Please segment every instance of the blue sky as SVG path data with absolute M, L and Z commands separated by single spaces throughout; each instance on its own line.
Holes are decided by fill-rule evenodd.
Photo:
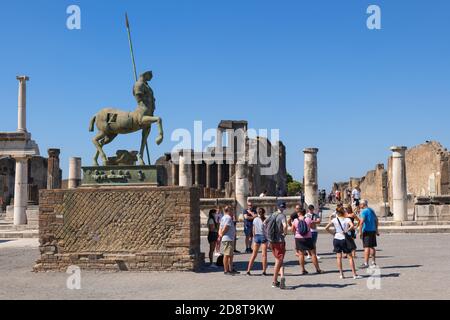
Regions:
M 298 179 L 303 176 L 303 147 L 319 147 L 319 174 L 321 187 L 328 189 L 333 181 L 361 175 L 387 159 L 390 145 L 415 145 L 428 140 L 438 140 L 449 147 L 450 91 L 450 2 L 445 0 L 383 1 L 378 0 L 314 1 L 287 0 L 105 1 L 65 1 L 43 0 L 39 1 L 2 1 L 0 9 L 0 85 L 1 131 L 15 131 L 17 115 L 17 74 L 28 74 L 31 79 L 28 88 L 28 127 L 44 155 L 49 147 L 61 147 L 62 165 L 66 176 L 69 156 L 82 156 L 84 164 L 90 164 L 94 149 L 91 142 L 92 134 L 87 131 L 89 119 L 102 107 L 113 106 L 130 110 L 135 106 L 131 92 L 133 77 L 124 20 L 124 11 L 130 15 L 138 71 L 153 70 L 154 78 L 151 84 L 157 99 L 157 114 L 164 118 L 166 141 L 160 146 L 154 146 L 155 128 L 149 140 L 153 160 L 171 149 L 177 143 L 170 141 L 170 133 L 177 128 L 193 129 L 194 120 L 202 120 L 205 127 L 215 127 L 221 119 L 247 119 L 251 128 L 280 128 L 281 139 L 287 147 L 287 169 Z M 81 7 L 82 30 L 66 29 L 66 9 L 71 3 Z M 118 138 L 104 149 L 110 154 L 119 148 L 138 149 L 140 134 Z M 380 5 L 382 12 L 382 30 L 368 30 L 366 9 L 371 4 Z

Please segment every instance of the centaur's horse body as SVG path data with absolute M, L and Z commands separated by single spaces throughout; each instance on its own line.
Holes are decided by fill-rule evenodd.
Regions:
M 96 124 L 99 133 L 92 140 L 97 150 L 94 159 L 94 165 L 98 166 L 98 156 L 101 155 L 104 166 L 107 162 L 107 158 L 102 148 L 105 145 L 110 143 L 116 138 L 118 134 L 127 134 L 142 130 L 142 137 L 139 155 L 138 154 L 139 163 L 144 166 L 143 155 L 145 146 L 151 127 L 151 123 L 158 123 L 159 135 L 155 142 L 159 145 L 163 140 L 162 118 L 153 116 L 155 108 L 155 101 L 152 90 L 146 82 L 152 79 L 152 71 L 142 74 L 134 86 L 133 93 L 138 103 L 138 105 L 134 111 L 128 112 L 111 108 L 105 108 L 98 112 L 90 121 L 89 131 L 94 131 L 94 124 Z

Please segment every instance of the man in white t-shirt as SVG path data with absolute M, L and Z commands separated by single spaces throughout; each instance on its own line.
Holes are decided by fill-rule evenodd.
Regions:
M 355 187 L 352 192 L 352 203 L 353 203 L 355 207 L 359 207 L 360 204 L 361 194 L 359 187 Z
M 221 220 L 220 224 L 219 235 L 221 238 L 224 254 L 224 261 L 223 259 L 224 267 L 224 271 L 225 275 L 230 275 L 239 274 L 233 267 L 233 255 L 235 247 L 235 241 L 236 231 L 232 215 L 233 215 L 231 207 L 227 206 L 224 209 L 224 215 Z

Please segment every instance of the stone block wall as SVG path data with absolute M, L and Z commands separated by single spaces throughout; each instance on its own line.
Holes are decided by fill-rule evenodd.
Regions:
M 369 206 L 373 208 L 379 216 L 384 217 L 389 213 L 388 196 L 388 181 L 387 172 L 384 168 L 384 164 L 378 164 L 375 169 L 368 172 L 361 180 L 360 184 L 361 194 L 364 199 L 368 200 Z
M 40 190 L 39 235 L 41 257 L 34 266 L 34 271 L 66 271 L 70 265 L 76 265 L 82 269 L 93 270 L 130 271 L 196 271 L 204 261 L 204 255 L 200 251 L 200 221 L 199 192 L 198 188 L 166 187 L 151 188 L 147 187 L 121 187 L 119 188 L 82 188 L 71 190 Z
M 432 141 L 416 146 L 406 151 L 406 159 L 407 185 L 408 193 L 410 193 L 417 197 L 420 196 L 426 196 L 445 195 L 450 194 L 449 186 L 450 154 L 440 143 L 433 141 Z M 389 159 L 389 179 L 390 181 L 392 176 L 391 163 L 391 159 Z
M 450 221 L 450 195 L 445 196 L 423 197 L 418 197 L 415 206 L 414 213 L 416 221 Z

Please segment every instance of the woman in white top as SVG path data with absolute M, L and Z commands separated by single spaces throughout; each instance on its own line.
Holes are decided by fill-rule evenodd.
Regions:
M 264 223 L 266 219 L 265 215 L 265 211 L 262 207 L 257 210 L 258 215 L 253 221 L 253 236 L 254 234 L 253 243 L 253 250 L 251 258 L 248 265 L 247 271 L 247 275 L 251 276 L 251 270 L 256 259 L 260 248 L 262 249 L 262 255 L 263 275 L 266 276 L 267 264 L 267 247 L 268 243 L 266 231 L 266 227 Z
M 351 256 L 352 249 L 348 242 L 350 242 L 345 238 L 350 236 L 350 232 L 354 229 L 354 225 L 350 219 L 345 217 L 345 210 L 342 208 L 337 208 L 337 217 L 333 218 L 331 222 L 326 226 L 325 230 L 334 236 L 333 244 L 335 252 L 337 256 L 337 263 L 340 274 L 340 278 L 344 280 L 344 276 L 342 264 L 342 258 L 343 254 L 347 254 L 353 275 L 353 279 L 360 279 L 362 278 L 356 274 L 355 265 L 352 254 Z M 329 229 L 334 225 L 334 232 Z

